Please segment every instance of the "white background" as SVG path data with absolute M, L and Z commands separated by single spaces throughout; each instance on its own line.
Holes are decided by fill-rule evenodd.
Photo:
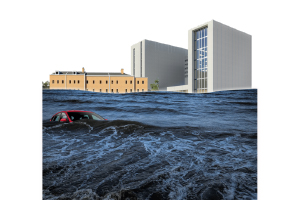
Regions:
M 1 76 L 0 80 L 2 105 L 0 144 L 1 163 L 0 168 L 0 191 L 1 199 L 42 199 L 42 97 L 41 82 L 49 80 L 49 75 L 56 70 L 66 71 L 81 70 L 82 66 L 89 72 L 119 72 L 122 67 L 130 75 L 130 46 L 142 40 L 147 39 L 184 48 L 188 45 L 188 30 L 213 19 L 236 29 L 252 35 L 252 87 L 258 89 L 258 199 L 299 199 L 300 162 L 299 111 L 299 86 L 300 66 L 298 61 L 300 56 L 299 6 L 293 1 L 148 1 L 53 1 L 0 1 L 0 64 Z

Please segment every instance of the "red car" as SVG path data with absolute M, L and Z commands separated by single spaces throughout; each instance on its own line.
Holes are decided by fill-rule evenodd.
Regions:
M 63 111 L 59 112 L 54 115 L 53 116 L 50 120 L 50 121 L 65 122 L 71 122 L 83 119 L 100 120 L 108 120 L 106 119 L 105 119 L 99 115 L 95 113 L 90 111 L 74 110 L 70 110 L 66 111 Z

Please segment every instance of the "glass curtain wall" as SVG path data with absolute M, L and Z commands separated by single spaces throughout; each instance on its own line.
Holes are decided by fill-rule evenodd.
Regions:
M 207 32 L 208 28 L 204 27 L 196 31 L 194 31 L 194 39 L 195 37 L 194 44 L 194 72 L 195 78 L 194 76 L 195 86 L 195 92 L 199 93 L 203 93 L 207 92 Z

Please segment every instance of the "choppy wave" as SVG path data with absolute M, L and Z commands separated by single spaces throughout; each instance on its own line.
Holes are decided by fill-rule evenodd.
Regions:
M 194 122 L 189 124 L 179 121 L 172 125 L 161 126 L 161 124 L 172 124 L 172 115 L 176 120 L 176 115 L 187 116 L 191 108 L 187 106 L 186 109 L 178 108 L 176 113 L 172 111 L 174 105 L 167 107 L 160 107 L 155 103 L 149 104 L 148 107 L 159 107 L 157 113 L 167 113 L 168 117 L 161 117 L 162 122 L 157 124 L 153 121 L 146 119 L 149 114 L 145 108 L 141 109 L 147 113 L 132 111 L 140 115 L 139 120 L 132 120 L 130 113 L 127 109 L 119 105 L 116 106 L 117 111 L 111 111 L 124 115 L 129 114 L 129 120 L 90 121 L 84 120 L 68 124 L 49 122 L 46 118 L 43 122 L 43 199 L 144 199 L 253 199 L 257 199 L 257 146 L 256 113 L 252 111 L 243 114 L 242 110 L 255 108 L 256 97 L 248 98 L 249 104 L 237 103 L 228 103 L 235 106 L 230 109 L 226 103 L 216 108 L 209 99 L 223 102 L 225 98 L 233 102 L 237 102 L 236 98 L 228 98 L 233 92 L 229 94 L 212 94 L 225 97 L 220 100 L 206 93 L 205 101 L 210 101 L 207 105 L 201 104 L 208 118 L 222 119 L 221 126 Z M 185 98 L 184 94 L 175 94 L 163 99 L 168 99 L 172 102 L 183 103 L 178 96 Z M 91 101 L 98 96 L 91 93 L 95 96 L 87 98 L 88 94 L 82 95 L 79 100 L 84 102 L 86 100 Z M 189 95 L 192 102 L 203 101 L 198 95 Z M 44 102 L 44 111 L 53 109 L 49 104 Z M 69 97 L 59 97 L 59 91 L 54 99 L 64 98 L 73 99 Z M 122 105 L 130 106 L 133 102 L 123 102 Z M 128 94 L 116 98 L 128 99 Z M 141 102 L 142 97 L 131 94 Z M 90 107 L 96 110 L 97 104 Z M 152 94 L 142 94 L 147 97 Z M 167 94 L 157 94 L 162 97 Z M 45 98 L 49 94 L 43 94 Z M 54 92 L 50 91 L 53 97 Z M 47 102 L 52 102 L 48 98 Z

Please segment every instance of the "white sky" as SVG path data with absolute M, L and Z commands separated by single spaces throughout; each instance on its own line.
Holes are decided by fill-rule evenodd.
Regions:
M 54 0 L 50 1 L 0 1 L 0 63 L 2 74 L 1 82 L 3 112 L 11 113 L 11 109 L 18 110 L 17 116 L 21 121 L 17 122 L 13 114 L 9 118 L 1 116 L 1 121 L 10 120 L 4 126 L 6 131 L 2 132 L 0 140 L 1 155 L 7 165 L 1 166 L 0 177 L 5 176 L 5 189 L 3 194 L 9 196 L 17 192 L 22 195 L 31 195 L 31 199 L 40 199 L 40 191 L 32 194 L 32 190 L 41 190 L 41 125 L 40 121 L 42 109 L 41 82 L 49 80 L 49 75 L 56 70 L 79 70 L 83 67 L 89 72 L 118 72 L 123 67 L 126 73 L 130 73 L 130 47 L 141 40 L 147 39 L 180 47 L 187 48 L 188 33 L 189 29 L 213 19 L 234 28 L 252 35 L 252 50 L 253 88 L 258 88 L 258 171 L 259 199 L 291 199 L 300 197 L 298 193 L 300 176 L 299 114 L 300 110 L 299 105 L 299 61 L 299 6 L 293 1 L 165 1 L 101 1 Z M 30 128 L 26 129 L 28 121 L 32 120 L 39 119 L 34 131 Z M 32 177 L 31 183 L 26 188 L 26 181 Z M 21 175 L 25 176 L 23 181 L 19 180 Z M 17 182 L 22 185 L 17 186 Z

